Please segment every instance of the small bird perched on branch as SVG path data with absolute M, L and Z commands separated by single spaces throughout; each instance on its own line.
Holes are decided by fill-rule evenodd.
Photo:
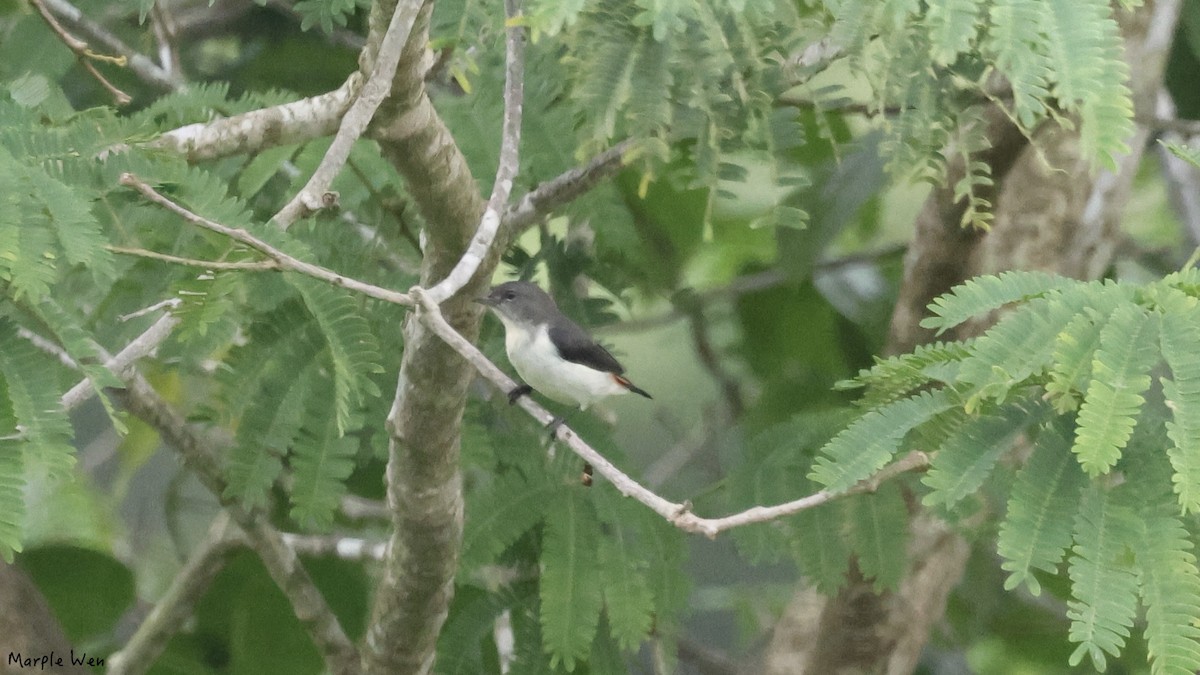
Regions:
M 582 410 L 604 397 L 632 392 L 648 398 L 652 397 L 625 377 L 623 366 L 582 328 L 559 311 L 552 297 L 535 284 L 523 281 L 513 281 L 494 286 L 488 295 L 476 300 L 492 309 L 505 326 L 506 351 L 510 361 L 524 382 L 507 394 L 511 405 L 521 396 L 535 390 L 558 402 L 577 406 Z M 561 415 L 550 423 L 551 434 L 565 420 Z

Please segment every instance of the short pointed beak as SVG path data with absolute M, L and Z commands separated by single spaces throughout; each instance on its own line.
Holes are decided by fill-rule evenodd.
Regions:
M 475 298 L 474 302 L 485 305 L 491 307 L 496 305 L 495 301 L 489 296 Z

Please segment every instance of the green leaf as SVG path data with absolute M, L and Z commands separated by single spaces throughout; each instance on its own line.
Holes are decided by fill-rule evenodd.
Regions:
M 1086 472 L 1093 476 L 1105 473 L 1116 463 L 1132 433 L 1147 390 L 1151 382 L 1148 372 L 1158 360 L 1157 339 L 1158 321 L 1139 306 L 1125 303 L 1115 311 L 1101 332 L 1099 346 L 1092 364 L 1092 379 L 1078 417 L 1078 430 L 1072 449 Z
M 1197 337 L 1200 333 L 1200 314 L 1194 309 L 1185 313 L 1167 313 L 1162 318 L 1160 341 L 1163 355 L 1174 379 L 1162 379 L 1163 391 L 1167 408 L 1171 411 L 1172 417 L 1166 424 L 1168 435 L 1174 444 L 1166 450 L 1174 471 L 1172 479 L 1183 513 L 1200 512 L 1200 356 L 1195 349 Z
M 1132 551 L 1138 547 L 1140 526 L 1134 513 L 1115 502 L 1105 490 L 1094 486 L 1084 491 L 1076 520 L 1073 552 L 1068 571 L 1072 584 L 1072 599 L 1068 603 L 1067 615 L 1071 622 L 1069 640 L 1080 643 L 1069 659 L 1071 666 L 1077 666 L 1086 654 L 1099 671 L 1106 670 L 1106 654 L 1118 656 L 1135 618 L 1137 606 L 1138 577 L 1132 566 Z
M 885 466 L 895 453 L 904 437 L 912 429 L 955 405 L 953 397 L 943 390 L 935 390 L 890 403 L 875 410 L 869 411 L 836 436 L 824 447 L 808 478 L 835 492 L 846 490 Z
M 1017 405 L 1009 405 L 996 414 L 985 414 L 969 420 L 955 431 L 939 448 L 929 471 L 922 482 L 932 490 L 923 501 L 928 505 L 942 505 L 949 507 L 975 492 L 985 480 L 1002 454 L 1010 448 L 1013 442 L 1029 425 L 1038 422 L 1040 411 Z
M 939 335 L 973 317 L 981 316 L 1009 304 L 1034 297 L 1079 283 L 1067 278 L 1038 271 L 1007 271 L 995 276 L 981 276 L 967 281 L 934 300 L 929 309 L 935 316 L 924 319 L 920 325 L 925 328 L 936 329 Z
M 1053 404 L 1056 411 L 1063 413 L 1071 412 L 1077 409 L 1083 397 L 1083 391 L 1090 377 L 1095 350 L 1099 347 L 1101 330 L 1108 316 L 1094 316 L 1090 311 L 1077 316 L 1056 336 L 1049 379 L 1045 386 L 1047 397 Z
M 1191 536 L 1177 515 L 1174 500 L 1169 497 L 1145 500 L 1140 492 L 1135 501 L 1142 506 L 1138 521 L 1141 526 L 1141 537 L 1135 553 L 1136 564 L 1140 572 L 1143 601 L 1146 607 L 1146 634 L 1153 673 L 1193 673 L 1200 669 L 1200 626 L 1196 623 L 1200 614 L 1200 571 L 1197 567 Z
M 600 582 L 603 588 L 606 613 L 611 633 L 624 651 L 635 651 L 651 632 L 654 609 L 653 597 L 644 571 L 645 563 L 626 529 L 616 525 L 600 539 L 597 555 L 600 565 Z
M 908 529 L 908 510 L 896 482 L 884 483 L 876 493 L 855 496 L 848 501 L 851 544 L 863 576 L 874 580 L 874 588 L 878 591 L 895 588 L 905 574 L 907 557 L 906 548 Z
M 352 414 L 369 397 L 380 396 L 380 391 L 369 375 L 383 372 L 381 357 L 375 337 L 357 305 L 355 296 L 342 289 L 335 289 L 324 283 L 303 276 L 285 273 L 285 280 L 300 292 L 306 306 L 320 326 L 331 353 L 334 373 L 334 406 L 338 435 L 343 434 L 350 427 Z
M 327 529 L 331 524 L 341 498 L 347 491 L 345 482 L 354 469 L 359 439 L 344 437 L 328 413 L 326 401 L 310 400 L 306 414 L 310 422 L 299 436 L 291 453 L 294 479 L 290 494 L 292 506 L 291 516 L 302 523 L 320 529 Z
M 546 520 L 542 551 L 541 600 L 540 617 L 545 650 L 550 655 L 552 668 L 562 665 L 568 672 L 589 653 L 597 627 L 603 603 L 600 568 L 596 556 L 598 545 L 598 524 L 592 504 L 580 494 L 580 490 L 562 491 L 549 510 Z
M 824 594 L 832 594 L 845 583 L 850 557 L 850 548 L 844 534 L 847 526 L 845 509 L 825 507 L 805 510 L 797 514 L 793 519 L 796 535 L 790 539 L 793 554 L 806 577 Z
M 953 64 L 959 54 L 967 51 L 974 39 L 978 25 L 977 16 L 981 9 L 979 0 L 944 0 L 928 4 L 927 22 L 932 42 L 932 57 L 934 62 L 943 66 Z
M 0 443 L 0 556 L 8 563 L 13 562 L 13 553 L 21 551 L 21 537 L 25 514 L 24 493 L 25 483 L 21 444 L 16 440 L 2 439 Z M 0 376 L 0 436 L 8 436 L 15 433 L 15 422 L 6 394 L 6 381 Z
M 6 382 L 9 403 L 17 424 L 16 432 L 21 441 L 26 462 L 34 461 L 47 467 L 52 477 L 60 478 L 67 477 L 74 463 L 73 430 L 68 417 L 59 402 L 60 394 L 54 377 L 47 377 L 46 363 L 50 359 L 28 341 L 17 336 L 16 326 L 6 319 L 0 318 L 0 375 Z
M 1035 569 L 1054 574 L 1072 538 L 1073 523 L 1078 506 L 1080 490 L 1086 482 L 1085 476 L 1069 450 L 1069 441 L 1064 430 L 1055 425 L 1039 433 L 1033 452 L 1018 474 L 1009 496 L 1006 516 L 1000 527 L 997 543 L 998 552 L 1003 559 L 1002 569 L 1009 573 L 1004 588 L 1011 590 L 1023 582 L 1035 596 L 1040 594 L 1040 585 L 1033 573 Z
M 466 570 L 495 562 L 498 556 L 520 537 L 538 524 L 547 514 L 549 507 L 556 502 L 556 495 L 563 488 L 545 479 L 544 474 L 531 474 L 528 479 L 513 470 L 498 477 L 487 487 L 468 494 L 461 563 Z

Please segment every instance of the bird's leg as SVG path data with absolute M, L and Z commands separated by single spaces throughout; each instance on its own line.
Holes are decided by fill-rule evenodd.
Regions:
M 556 435 L 557 430 L 566 422 L 569 417 L 575 413 L 578 409 L 572 409 L 571 411 L 563 415 L 556 416 L 547 426 L 549 434 L 549 438 L 552 442 Z
M 533 390 L 531 386 L 527 384 L 520 384 L 507 393 L 507 397 L 510 405 L 514 405 L 521 396 L 530 394 Z

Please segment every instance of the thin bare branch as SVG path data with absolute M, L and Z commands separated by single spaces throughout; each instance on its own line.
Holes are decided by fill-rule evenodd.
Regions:
M 635 139 L 626 139 L 597 155 L 581 167 L 577 167 L 541 184 L 526 194 L 516 203 L 509 207 L 504 216 L 503 227 L 505 241 L 510 241 L 552 210 L 574 200 L 617 172 L 623 167 L 623 157 L 635 144 Z
M 336 202 L 336 194 L 328 192 L 331 184 L 346 162 L 354 142 L 362 136 L 380 104 L 390 94 L 391 84 L 403 50 L 422 4 L 419 0 L 402 0 L 396 7 L 387 30 L 381 42 L 370 74 L 350 108 L 342 118 L 334 139 L 319 165 L 305 186 L 272 218 L 281 229 L 286 229 L 295 221 L 311 212 L 330 206 Z
M 115 356 L 106 358 L 105 367 L 119 377 L 123 376 L 136 361 L 153 353 L 179 323 L 179 319 L 168 313 L 158 319 L 145 331 L 119 351 Z M 86 401 L 94 392 L 94 385 L 90 380 L 85 379 L 76 384 L 61 397 L 60 402 L 64 409 L 71 410 Z
M 520 12 L 520 0 L 505 0 L 506 24 L 506 61 L 502 134 L 498 166 L 492 192 L 476 232 L 466 250 L 448 275 L 439 283 L 426 291 L 425 297 L 435 303 L 439 304 L 460 291 L 476 273 L 495 240 L 519 167 L 519 147 L 521 124 L 523 113 L 525 28 L 516 20 Z
M 133 174 L 125 173 L 120 177 L 120 183 L 135 189 L 149 200 L 182 217 L 193 225 L 221 234 L 258 251 L 277 263 L 281 269 L 294 272 L 315 278 L 335 286 L 346 288 L 383 301 L 403 305 L 413 305 L 410 295 L 390 290 L 338 274 L 326 268 L 301 261 L 285 253 L 243 229 L 229 227 L 196 214 L 170 200 Z
M 143 81 L 163 91 L 171 91 L 183 87 L 183 82 L 177 73 L 169 73 L 155 64 L 151 59 L 132 49 L 119 38 L 97 23 L 87 18 L 82 11 L 66 0 L 38 0 L 50 11 L 73 29 L 100 44 L 106 49 L 124 58 L 130 71 Z
M 75 55 L 78 60 L 100 85 L 110 93 L 118 106 L 126 105 L 132 101 L 131 97 L 111 83 L 105 76 L 96 69 L 93 60 L 102 60 L 124 66 L 127 60 L 122 57 L 107 57 L 93 52 L 87 43 L 71 34 L 63 27 L 52 12 L 48 9 L 43 0 L 30 0 L 44 21 L 52 31 Z
M 188 266 L 197 267 L 209 270 L 271 271 L 278 271 L 282 269 L 277 261 L 271 260 L 228 262 L 224 261 L 209 261 L 175 256 L 138 248 L 121 247 L 108 245 L 106 249 L 115 253 L 153 259 Z
M 296 553 L 317 556 L 332 556 L 348 561 L 361 561 L 366 560 L 379 561 L 384 559 L 387 545 L 386 541 L 371 541 L 361 538 L 332 535 L 305 535 L 282 532 L 283 541 Z
M 107 674 L 112 675 L 138 675 L 147 671 L 166 647 L 170 640 L 191 616 L 196 605 L 242 539 L 240 531 L 233 526 L 228 512 L 222 511 L 214 520 L 206 536 L 173 580 L 170 586 L 122 649 L 109 657 Z

